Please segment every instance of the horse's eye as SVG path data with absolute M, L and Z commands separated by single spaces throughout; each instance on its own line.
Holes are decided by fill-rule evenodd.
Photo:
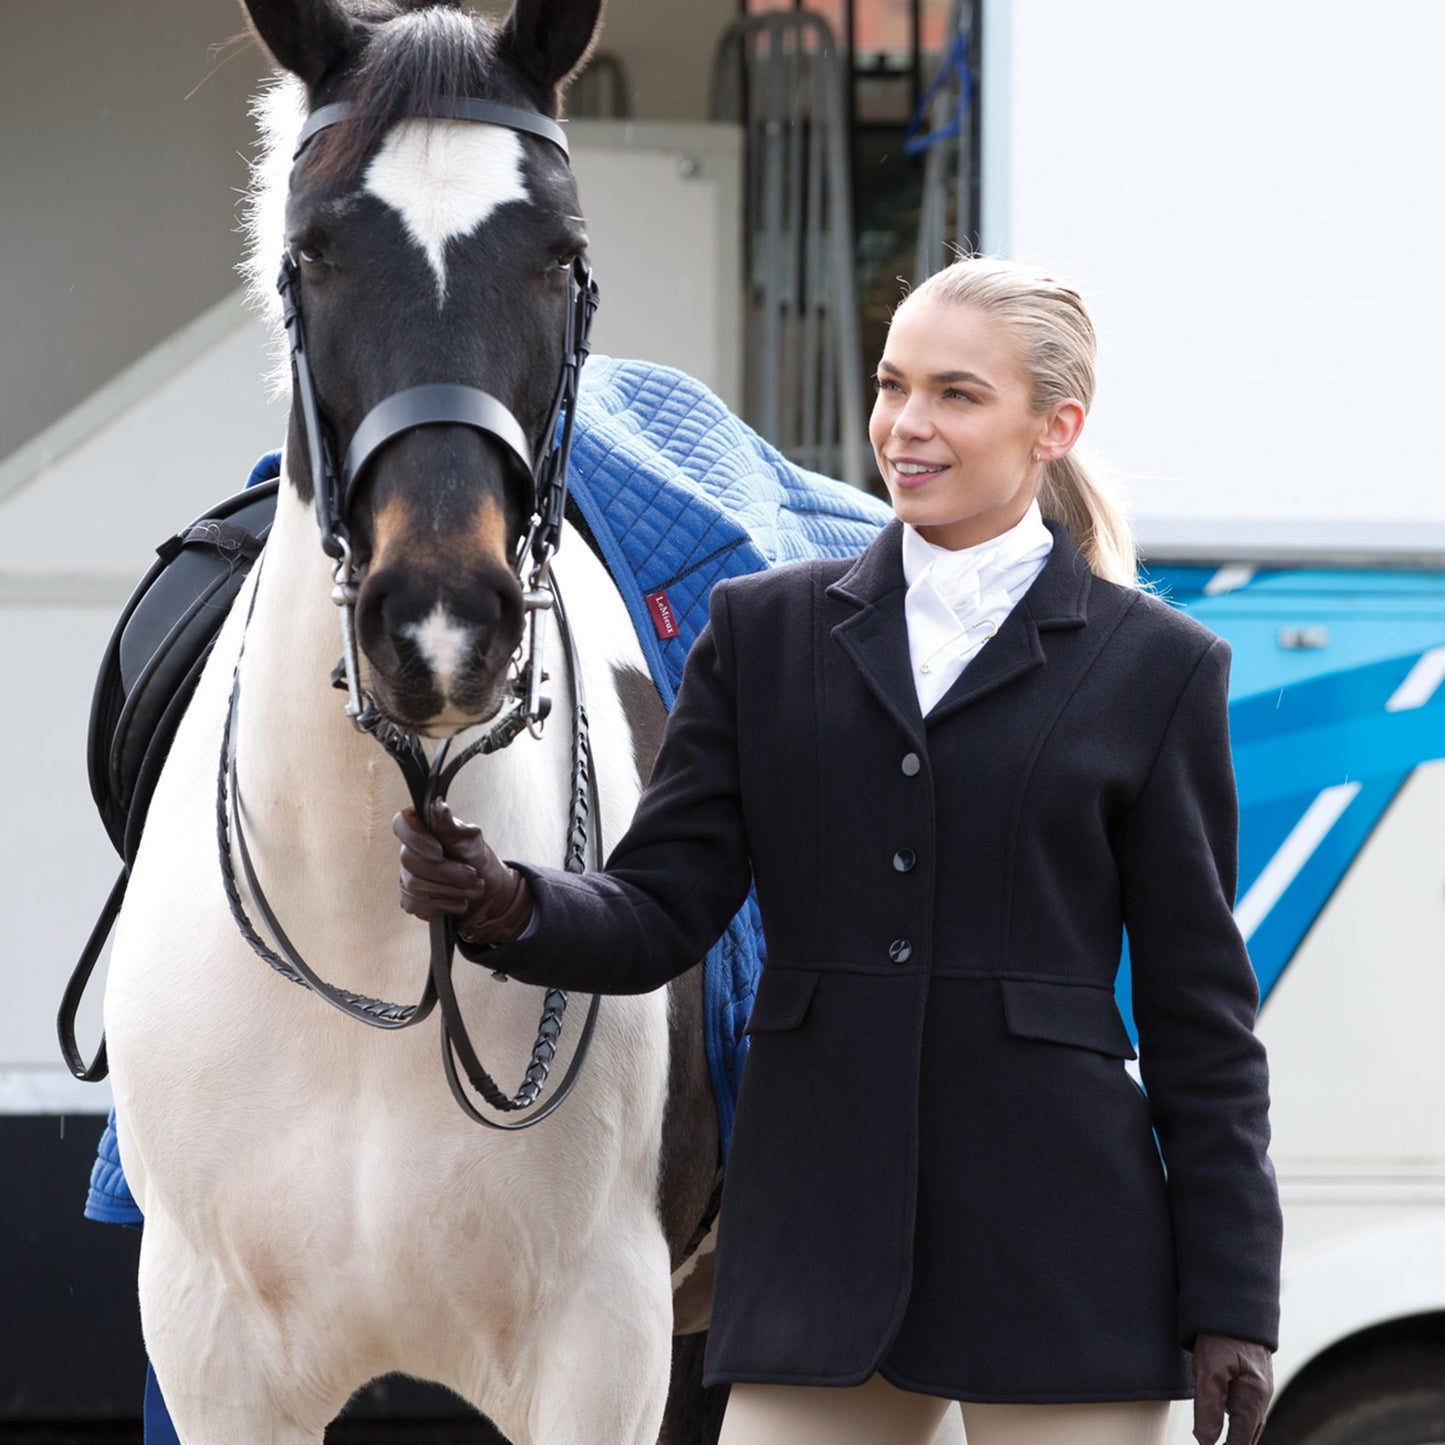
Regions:
M 570 253 L 557 258 L 556 264 L 559 269 L 565 271 L 570 270 L 574 263 L 575 259 L 575 255 Z
M 324 264 L 326 258 L 321 251 L 303 246 L 298 249 L 298 255 L 302 262 L 309 266 L 316 266 Z

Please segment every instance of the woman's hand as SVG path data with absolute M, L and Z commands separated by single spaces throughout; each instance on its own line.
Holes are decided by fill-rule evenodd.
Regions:
M 416 810 L 410 807 L 395 815 L 392 830 L 402 844 L 400 859 L 400 901 L 402 909 L 428 922 L 448 914 L 456 917 L 459 937 L 471 944 L 512 942 L 527 928 L 534 908 L 526 877 L 500 860 L 475 825 L 456 819 L 445 802 L 436 802 L 431 811 L 430 828 L 424 826 Z
M 1217 1334 L 1199 1334 L 1195 1339 L 1192 1363 L 1195 1383 L 1194 1436 L 1201 1445 L 1216 1445 L 1228 1411 L 1229 1427 L 1226 1445 L 1255 1445 L 1263 1431 L 1265 1413 L 1273 1393 L 1272 1359 L 1269 1349 L 1260 1343 Z

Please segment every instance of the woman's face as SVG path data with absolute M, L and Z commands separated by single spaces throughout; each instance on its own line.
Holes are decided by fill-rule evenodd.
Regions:
M 934 543 L 954 550 L 986 541 L 1018 523 L 1035 497 L 1041 464 L 1068 451 L 1083 424 L 1083 405 L 1065 401 L 1042 414 L 1031 410 L 1028 379 L 1018 359 L 1016 344 L 998 323 L 976 309 L 924 296 L 906 301 L 893 318 L 878 371 L 878 391 L 870 422 L 870 439 L 896 515 Z

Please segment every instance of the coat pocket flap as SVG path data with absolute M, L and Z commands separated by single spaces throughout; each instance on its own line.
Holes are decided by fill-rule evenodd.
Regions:
M 1137 1056 L 1110 992 L 1092 987 L 1010 979 L 1001 981 L 1007 1026 L 1013 1035 L 1086 1048 L 1120 1059 L 1133 1059 Z
M 771 969 L 765 966 L 762 970 L 745 1033 L 782 1031 L 798 1027 L 803 1022 L 820 976 L 815 970 Z

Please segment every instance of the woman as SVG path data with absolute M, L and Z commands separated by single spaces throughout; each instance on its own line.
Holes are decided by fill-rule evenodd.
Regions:
M 1093 393 L 1094 334 L 1078 294 L 1041 273 L 978 257 L 953 264 L 911 293 L 892 318 L 869 432 L 897 517 L 860 559 L 799 564 L 717 587 L 648 788 L 605 872 L 580 876 L 499 861 L 476 832 L 440 808 L 425 831 L 414 813 L 399 815 L 403 907 L 424 918 L 453 913 L 468 954 L 525 981 L 617 993 L 652 989 L 702 956 L 755 882 L 768 941 L 723 1197 L 707 1380 L 732 1383 L 723 1444 L 929 1442 L 949 1400 L 961 1400 L 970 1445 L 1125 1445 L 1162 1440 L 1169 1399 L 1196 1394 L 1196 1437 L 1247 1445 L 1261 1432 L 1277 1325 L 1281 1216 L 1267 1150 L 1267 1069 L 1253 1026 L 1257 987 L 1234 919 L 1236 804 L 1226 720 L 1227 644 L 1137 587 L 1126 523 L 1074 452 Z M 1127 927 L 1146 1098 L 1125 1071 L 1133 1052 L 1111 993 Z

